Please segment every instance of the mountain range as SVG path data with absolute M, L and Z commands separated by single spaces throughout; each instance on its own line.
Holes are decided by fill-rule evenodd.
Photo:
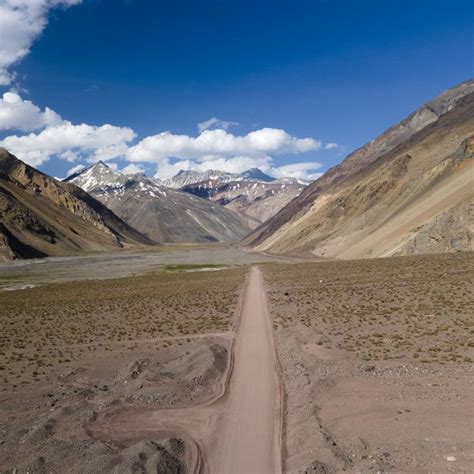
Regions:
M 224 171 L 211 169 L 204 171 L 181 170 L 175 175 L 169 178 L 156 180 L 164 186 L 173 188 L 180 189 L 186 186 L 201 182 L 208 181 L 218 182 L 219 184 L 232 182 L 245 181 L 249 182 L 270 183 L 270 182 L 282 184 L 297 184 L 305 186 L 313 181 L 298 178 L 288 177 L 275 178 L 265 173 L 258 168 L 251 168 L 241 173 L 232 173 Z
M 293 178 L 290 177 L 278 179 L 268 175 L 258 168 L 251 168 L 241 173 L 232 173 L 219 170 L 194 171 L 188 170 L 180 170 L 177 174 L 170 178 L 158 180 L 163 186 L 178 189 L 197 183 L 208 181 L 216 182 L 220 184 L 241 181 L 267 183 L 272 182 L 286 184 L 293 184 L 308 185 L 310 181 Z
M 310 184 L 290 178 L 276 179 L 255 168 L 239 174 L 213 170 L 203 172 L 181 171 L 173 177 L 162 181 L 141 174 L 125 175 L 100 162 L 69 177 L 63 182 L 41 173 L 0 148 L 0 259 L 25 258 L 75 254 L 168 242 L 204 242 L 241 241 L 243 246 L 256 251 L 323 258 L 361 258 L 473 250 L 474 234 L 474 81 L 470 80 L 448 90 L 346 157 L 344 161 Z
M 201 242 L 236 241 L 244 237 L 251 228 L 246 218 L 217 204 L 182 191 L 166 187 L 156 180 L 142 174 L 126 175 L 112 169 L 104 163 L 100 162 L 67 178 L 66 181 L 73 183 L 99 200 L 129 224 L 153 240 L 161 243 L 178 242 L 196 243 Z
M 242 244 L 259 251 L 338 258 L 359 258 L 466 250 L 473 250 L 474 222 L 474 81 L 470 80 L 448 90 L 432 101 L 424 105 L 402 121 L 384 132 L 379 137 L 352 153 L 340 164 L 329 170 L 320 178 L 303 190 L 301 194 L 247 237 Z
M 247 217 L 252 228 L 256 227 L 267 220 L 281 210 L 284 206 L 301 193 L 305 186 L 293 179 L 265 181 L 247 180 L 239 180 L 224 182 L 217 180 L 211 179 L 183 186 L 181 190 L 209 200 Z

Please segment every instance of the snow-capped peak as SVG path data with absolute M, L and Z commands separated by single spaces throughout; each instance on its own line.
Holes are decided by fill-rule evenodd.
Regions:
M 111 168 L 101 161 L 91 166 L 64 179 L 78 186 L 87 192 L 92 193 L 97 196 L 112 196 L 121 197 L 128 190 L 133 189 L 135 193 L 147 194 L 152 197 L 159 195 L 166 196 L 166 188 L 159 183 L 155 179 L 148 177 L 142 173 L 131 175 L 126 175 Z
M 66 178 L 64 181 L 73 183 L 80 187 L 87 192 L 100 188 L 109 187 L 115 187 L 123 185 L 126 177 L 120 173 L 114 170 L 101 161 L 89 167 Z
M 233 173 L 217 170 L 209 170 L 201 172 L 185 170 L 181 170 L 174 176 L 160 181 L 161 184 L 168 187 L 177 189 L 204 181 L 216 181 L 220 184 L 237 181 L 273 182 L 276 179 L 266 174 L 257 168 L 252 168 L 242 173 Z
M 262 182 L 270 182 L 275 181 L 275 178 L 270 176 L 266 174 L 258 168 L 250 168 L 250 169 L 240 174 L 243 180 L 257 181 Z

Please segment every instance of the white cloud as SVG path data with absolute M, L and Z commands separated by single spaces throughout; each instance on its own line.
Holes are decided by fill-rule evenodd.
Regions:
M 155 178 L 165 179 L 175 175 L 181 170 L 189 170 L 201 172 L 213 169 L 234 173 L 241 173 L 255 167 L 272 176 L 277 178 L 288 177 L 292 177 L 300 179 L 311 180 L 317 179 L 323 174 L 314 172 L 324 166 L 318 162 L 303 162 L 295 163 L 274 168 L 271 157 L 257 158 L 240 156 L 232 158 L 217 158 L 211 161 L 199 162 L 191 160 L 183 160 L 172 163 L 164 163 L 159 166 Z
M 8 69 L 23 58 L 29 53 L 32 42 L 41 34 L 47 23 L 48 12 L 53 8 L 60 6 L 65 8 L 79 3 L 83 0 L 0 0 L 0 85 L 9 85 L 15 77 Z
M 322 175 L 322 173 L 315 173 L 316 170 L 320 169 L 323 165 L 318 162 L 302 162 L 298 163 L 294 163 L 278 167 L 274 169 L 274 176 L 279 177 L 291 177 L 301 179 L 305 179 L 312 180 L 316 179 Z
M 233 126 L 237 126 L 238 124 L 237 122 L 227 121 L 222 120 L 215 117 L 213 117 L 205 121 L 198 123 L 197 127 L 200 133 L 206 130 L 211 129 L 220 129 L 227 130 Z
M 165 132 L 144 138 L 134 146 L 129 146 L 136 135 L 131 128 L 108 125 L 96 126 L 85 124 L 76 125 L 64 120 L 55 112 L 47 107 L 43 110 L 28 100 L 23 100 L 17 92 L 5 92 L 0 100 L 0 130 L 15 130 L 19 132 L 37 132 L 24 135 L 12 135 L 1 140 L 0 144 L 31 165 L 39 166 L 53 156 L 69 162 L 92 162 L 122 158 L 130 162 L 123 171 L 127 173 L 142 172 L 143 168 L 138 163 L 143 162 L 156 163 L 159 177 L 166 177 L 182 169 L 193 169 L 197 170 L 218 169 L 234 172 L 242 172 L 253 166 L 275 176 L 291 176 L 307 178 L 318 176 L 314 172 L 319 166 L 317 162 L 298 163 L 275 168 L 272 163 L 272 156 L 282 154 L 298 154 L 320 149 L 323 145 L 319 140 L 311 138 L 297 138 L 280 129 L 264 128 L 239 137 L 226 131 L 231 127 L 239 124 L 214 117 L 198 124 L 199 135 L 196 137 Z M 82 2 L 82 0 L 0 0 L 0 86 L 11 84 L 14 78 L 11 68 L 28 54 L 33 41 L 41 34 L 47 24 L 49 10 L 58 7 L 67 8 Z M 328 143 L 323 146 L 328 150 L 339 147 L 334 143 Z M 116 163 L 109 163 L 113 168 L 117 168 Z M 70 170 L 80 169 L 77 165 Z
M 76 151 L 77 152 L 70 150 L 66 150 L 58 155 L 58 157 L 66 161 L 70 162 L 74 162 L 80 159 L 80 154 Z
M 280 129 L 265 128 L 240 136 L 236 136 L 222 129 L 206 130 L 196 137 L 185 135 L 176 135 L 170 132 L 164 132 L 157 135 L 146 137 L 128 150 L 125 158 L 131 162 L 150 162 L 158 165 L 157 176 L 161 178 L 169 177 L 182 169 L 201 171 L 209 169 L 218 169 L 233 172 L 242 172 L 252 167 L 257 167 L 266 172 L 272 173 L 272 156 L 282 154 L 298 154 L 319 149 L 322 145 L 320 141 L 312 138 L 297 138 Z
M 159 164 L 165 164 L 169 158 L 192 159 L 199 162 L 213 161 L 217 158 L 229 158 L 237 156 L 244 156 L 257 158 L 265 157 L 270 154 L 295 153 L 301 153 L 321 148 L 321 142 L 312 138 L 297 138 L 280 129 L 264 128 L 263 129 L 251 132 L 243 136 L 236 136 L 221 129 L 207 130 L 196 137 L 185 135 L 176 135 L 169 132 L 164 132 L 157 135 L 146 137 L 128 151 L 126 157 L 130 162 L 151 162 Z
M 131 175 L 140 173 L 144 173 L 144 168 L 141 166 L 134 163 L 132 163 L 128 165 L 121 170 L 121 173 Z
M 0 100 L 0 130 L 6 130 L 10 129 L 24 131 L 30 131 L 43 128 L 47 126 L 56 125 L 62 122 L 61 117 L 55 112 L 47 107 L 42 111 L 29 100 L 23 100 L 16 92 L 6 92 Z
M 86 168 L 84 165 L 80 164 L 69 169 L 66 174 L 66 177 L 68 177 L 75 173 L 79 172 L 85 169 Z
M 4 147 L 24 161 L 33 166 L 37 166 L 48 160 L 52 156 L 57 156 L 68 161 L 83 158 L 91 162 L 104 161 L 123 156 L 127 150 L 128 144 L 135 136 L 133 130 L 127 127 L 118 127 L 107 124 L 100 126 L 93 126 L 85 124 L 75 125 L 68 121 L 64 121 L 60 124 L 48 127 L 41 132 L 20 136 L 15 135 L 9 136 L 0 142 L 0 146 Z
M 6 148 L 21 159 L 33 166 L 39 166 L 53 156 L 72 163 L 106 161 L 121 157 L 129 162 L 122 171 L 128 174 L 140 173 L 145 170 L 140 163 L 150 162 L 157 165 L 157 176 L 161 178 L 172 176 L 182 169 L 201 171 L 215 169 L 233 172 L 242 172 L 254 167 L 274 176 L 291 176 L 308 179 L 314 176 L 313 172 L 320 164 L 313 162 L 274 168 L 271 157 L 280 154 L 298 154 L 321 148 L 321 141 L 311 138 L 297 138 L 280 129 L 265 128 L 240 136 L 232 134 L 222 129 L 206 130 L 196 137 L 185 135 L 177 135 L 167 132 L 145 138 L 133 146 L 129 146 L 136 136 L 133 130 L 127 127 L 119 127 L 110 125 L 94 126 L 86 124 L 76 125 L 62 119 L 57 113 L 47 108 L 43 111 L 29 100 L 23 100 L 16 92 L 6 92 L 0 100 L 0 129 L 16 129 L 20 131 L 41 130 L 34 133 L 13 135 L 0 140 L 0 145 Z

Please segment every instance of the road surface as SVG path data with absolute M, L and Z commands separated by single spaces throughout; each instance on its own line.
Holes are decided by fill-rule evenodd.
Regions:
M 224 410 L 217 426 L 218 437 L 216 447 L 209 454 L 210 471 L 217 473 L 275 473 L 281 471 L 280 450 L 280 388 L 277 370 L 277 363 L 271 323 L 268 311 L 262 275 L 258 268 L 252 267 L 248 285 L 244 300 L 238 332 L 234 347 L 234 365 Z

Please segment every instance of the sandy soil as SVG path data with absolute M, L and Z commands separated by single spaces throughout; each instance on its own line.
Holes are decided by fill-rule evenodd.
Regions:
M 238 294 L 248 271 L 245 267 L 217 271 L 193 273 L 172 272 L 156 273 L 118 279 L 54 283 L 29 289 L 13 291 L 0 291 L 0 336 L 1 346 L 0 381 L 15 391 L 24 385 L 43 381 L 47 382 L 48 378 L 73 370 L 90 357 L 112 356 L 122 352 L 133 360 L 135 351 L 139 353 L 144 344 L 151 343 L 157 349 L 189 342 L 196 336 L 226 332 L 232 329 L 234 322 L 233 316 L 238 309 Z
M 457 254 L 296 265 L 268 265 L 264 270 L 282 369 L 285 394 L 284 445 L 285 470 L 289 472 L 325 473 L 338 472 L 474 472 L 474 426 L 471 415 L 474 407 L 474 378 L 473 355 L 474 311 L 472 298 L 473 254 Z

